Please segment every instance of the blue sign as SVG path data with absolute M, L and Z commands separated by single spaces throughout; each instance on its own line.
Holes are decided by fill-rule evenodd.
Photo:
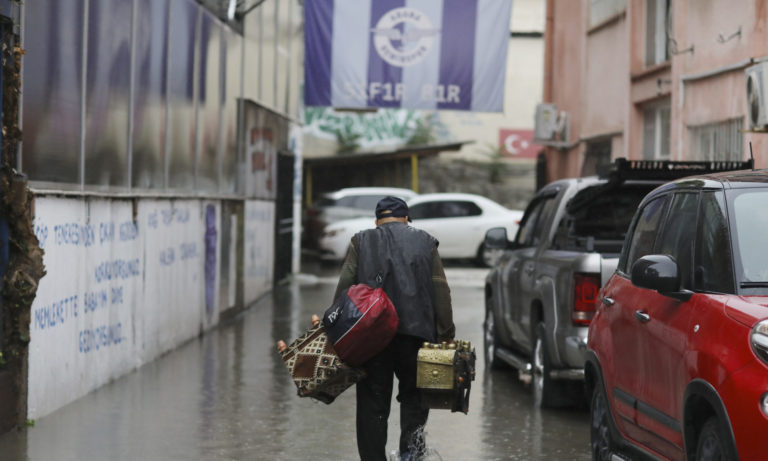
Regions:
M 504 89 L 512 0 L 305 0 L 305 105 L 310 106 L 330 106 L 338 108 L 374 108 L 383 107 L 433 110 L 438 109 L 495 112 L 503 111 Z

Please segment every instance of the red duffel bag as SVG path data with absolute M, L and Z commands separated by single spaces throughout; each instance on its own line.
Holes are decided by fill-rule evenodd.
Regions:
M 335 351 L 342 360 L 352 366 L 360 366 L 386 347 L 397 332 L 398 316 L 394 306 L 388 296 L 381 287 L 373 288 L 365 284 L 358 284 L 352 286 L 335 301 L 331 307 L 326 310 L 323 319 L 323 324 Z

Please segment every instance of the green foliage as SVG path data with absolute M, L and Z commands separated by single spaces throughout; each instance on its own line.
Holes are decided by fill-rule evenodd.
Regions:
M 35 419 L 26 419 L 26 426 L 29 427 L 34 427 L 36 422 Z
M 436 139 L 434 132 L 435 126 L 436 126 L 434 114 L 430 114 L 425 117 L 415 120 L 415 126 L 411 135 L 406 142 L 406 146 L 427 145 L 433 143 Z
M 484 147 L 478 152 L 482 155 L 488 158 L 487 168 L 490 182 L 496 184 L 501 181 L 504 168 L 504 151 L 502 146 L 496 146 L 490 143 L 486 143 L 485 147 Z

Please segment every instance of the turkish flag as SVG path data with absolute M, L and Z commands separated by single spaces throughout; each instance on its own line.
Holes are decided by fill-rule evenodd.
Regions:
M 534 130 L 499 129 L 499 145 L 505 156 L 516 158 L 535 158 L 542 148 L 542 146 L 533 143 L 534 134 Z

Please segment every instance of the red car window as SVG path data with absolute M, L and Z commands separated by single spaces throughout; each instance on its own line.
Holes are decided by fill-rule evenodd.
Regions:
M 723 192 L 705 191 L 701 196 L 695 259 L 694 286 L 695 290 L 720 293 L 735 293 L 734 288 L 731 249 Z
M 755 191 L 748 190 L 738 194 L 733 200 L 734 216 L 734 231 L 737 244 L 739 258 L 741 267 L 740 282 L 750 282 L 755 283 L 768 282 L 768 246 L 765 241 L 765 233 L 768 226 L 768 215 L 765 211 L 765 204 L 768 200 L 768 191 L 763 190 Z
M 691 272 L 694 240 L 696 233 L 696 225 L 698 198 L 698 193 L 689 193 L 683 192 L 675 194 L 672 200 L 669 213 L 658 241 L 654 253 L 672 256 L 677 262 L 682 288 L 691 288 Z
M 622 258 L 620 265 L 621 270 L 626 273 L 629 273 L 634 262 L 641 257 L 652 253 L 655 241 L 657 229 L 667 201 L 666 197 L 660 197 L 647 203 L 644 207 L 639 217 L 636 222 L 626 256 Z

